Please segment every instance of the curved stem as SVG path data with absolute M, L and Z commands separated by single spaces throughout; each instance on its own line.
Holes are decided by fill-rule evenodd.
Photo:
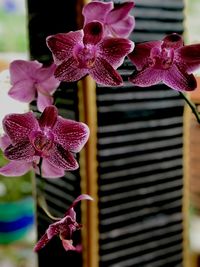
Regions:
M 45 199 L 44 196 L 39 196 L 38 199 L 38 203 L 39 205 L 50 219 L 55 220 L 61 220 L 61 218 L 55 217 L 49 212 L 47 204 Z
M 200 124 L 200 115 L 197 109 L 195 104 L 188 99 L 184 93 L 180 92 L 179 91 L 180 96 L 184 99 L 189 106 L 196 118 L 198 123 Z

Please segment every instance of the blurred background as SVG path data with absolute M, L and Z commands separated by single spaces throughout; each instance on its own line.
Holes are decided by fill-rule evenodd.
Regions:
M 34 203 L 32 196 L 32 185 L 31 176 L 33 174 L 29 173 L 22 177 L 10 178 L 0 176 L 0 267 L 36 267 L 36 256 L 32 251 L 36 236 L 34 220 L 34 214 L 35 210 Z M 6 93 L 9 89 L 9 80 L 7 68 L 10 62 L 15 59 L 27 59 L 29 56 L 29 45 L 27 27 L 26 0 L 0 0 L 0 88 L 0 120 L 8 112 L 22 112 L 28 110 L 28 106 L 22 104 L 11 100 L 7 98 Z M 200 0 L 187 0 L 186 5 L 185 14 L 186 18 L 185 23 L 185 36 L 187 43 L 191 43 L 200 42 L 200 21 L 199 17 L 200 7 Z M 192 221 L 191 236 L 191 240 L 192 248 L 198 253 L 200 253 L 200 222 L 199 217 L 195 217 L 195 221 Z M 0 166 L 4 165 L 6 161 L 0 153 Z M 0 132 L 2 130 L 0 124 Z

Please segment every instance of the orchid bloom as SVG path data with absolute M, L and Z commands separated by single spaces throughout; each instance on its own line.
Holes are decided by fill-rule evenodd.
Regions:
M 74 170 L 78 168 L 78 164 L 74 157 L 74 153 L 79 152 L 87 141 L 89 136 L 89 128 L 83 123 L 74 121 L 60 117 L 55 106 L 50 106 L 45 108 L 40 118 L 37 120 L 32 111 L 24 114 L 10 114 L 6 116 L 3 121 L 3 127 L 5 134 L 4 138 L 1 139 L 1 146 L 4 151 L 4 155 L 11 161 L 5 166 L 0 169 L 0 174 L 7 176 L 7 175 L 16 176 L 26 172 L 33 167 L 35 168 L 42 158 L 42 163 L 41 167 L 42 171 L 41 176 L 48 178 L 55 178 L 63 176 L 65 171 Z
M 122 79 L 115 69 L 116 69 L 122 64 L 125 57 L 128 54 L 133 50 L 134 44 L 129 40 L 121 38 L 103 38 L 103 25 L 99 22 L 91 22 L 85 25 L 84 29 L 78 31 L 66 33 L 61 33 L 47 37 L 47 44 L 53 54 L 55 64 L 58 65 L 55 73 L 55 77 L 62 81 L 72 82 L 77 81 L 88 74 L 98 83 L 106 85 L 117 86 L 122 85 Z
M 197 85 L 194 75 L 190 73 L 197 69 L 200 65 L 200 44 L 186 45 L 185 47 L 183 44 L 183 40 L 181 36 L 175 33 L 168 35 L 161 41 L 155 41 L 147 42 L 136 45 L 134 50 L 129 56 L 130 59 L 136 67 L 137 70 L 134 72 L 130 78 L 130 80 L 134 85 L 143 87 L 150 86 L 157 84 L 162 82 L 173 89 L 179 91 L 191 91 L 195 89 Z
M 56 222 L 52 224 L 51 223 L 46 231 L 46 232 L 37 243 L 34 248 L 35 253 L 36 252 L 43 248 L 54 236 L 59 235 L 59 236 L 62 241 L 63 246 L 66 251 L 70 250 L 74 250 L 78 251 L 80 250 L 79 246 L 75 247 L 73 244 L 73 233 L 78 230 L 81 229 L 82 225 L 76 222 L 76 213 L 74 210 L 75 206 L 77 205 L 79 201 L 84 200 L 93 200 L 90 196 L 86 194 L 83 194 L 78 197 L 75 200 L 69 208 L 65 214 L 64 217 L 60 219 Z
M 135 26 L 135 20 L 133 16 L 129 14 L 132 9 L 134 6 L 134 2 L 132 1 L 125 2 L 120 4 L 115 4 L 115 7 L 113 3 L 114 2 L 108 2 L 92 1 L 83 7 L 84 25 L 95 20 L 101 22 L 104 26 L 105 31 L 105 35 L 107 35 L 115 37 L 119 37 L 128 38 L 128 37 L 133 30 Z
M 11 97 L 22 102 L 29 103 L 36 99 L 37 103 L 38 110 L 42 112 L 44 108 L 52 104 L 53 104 L 53 99 L 52 95 L 60 84 L 60 81 L 54 77 L 54 72 L 56 67 L 54 63 L 49 67 L 43 67 L 42 64 L 35 60 L 36 61 L 14 60 L 10 65 L 10 77 L 12 86 L 8 93 L 10 97 Z

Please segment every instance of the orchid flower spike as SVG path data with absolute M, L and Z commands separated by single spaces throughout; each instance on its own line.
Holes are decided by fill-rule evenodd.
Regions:
M 73 243 L 73 234 L 75 231 L 80 230 L 82 226 L 81 224 L 77 223 L 76 218 L 76 213 L 74 210 L 75 206 L 82 200 L 93 200 L 90 196 L 86 194 L 82 194 L 77 198 L 75 200 L 65 214 L 63 218 L 62 218 L 58 221 L 52 224 L 51 223 L 46 231 L 46 232 L 37 243 L 34 248 L 35 253 L 36 252 L 43 248 L 54 236 L 58 235 L 62 241 L 63 247 L 66 251 L 71 250 L 79 251 L 80 250 L 79 246 L 74 246 Z
M 89 136 L 89 128 L 83 123 L 63 118 L 59 116 L 56 106 L 50 106 L 45 108 L 40 118 L 37 120 L 32 111 L 24 114 L 10 114 L 6 116 L 3 121 L 3 127 L 6 135 L 1 140 L 1 146 L 4 152 L 4 155 L 11 161 L 0 169 L 0 174 L 7 176 L 16 176 L 24 174 L 34 166 L 38 172 L 36 167 L 42 158 L 42 163 L 41 167 L 42 171 L 41 176 L 47 178 L 56 178 L 64 176 L 64 171 L 76 170 L 78 168 L 78 164 L 73 154 L 79 152 L 87 141 Z
M 85 25 L 84 29 L 78 31 L 66 33 L 61 33 L 47 37 L 47 45 L 52 52 L 55 64 L 58 65 L 54 75 L 61 81 L 72 82 L 77 81 L 88 74 L 98 83 L 105 85 L 114 86 L 122 85 L 122 77 L 117 73 L 116 69 L 122 64 L 125 57 L 127 55 L 134 49 L 134 43 L 129 40 L 121 38 L 103 38 L 103 26 L 100 22 L 94 21 Z
M 166 36 L 163 40 L 159 41 L 154 41 L 137 44 L 133 52 L 128 56 L 137 69 L 130 78 L 130 80 L 134 85 L 144 87 L 151 86 L 162 82 L 173 89 L 179 91 L 190 91 L 194 90 L 197 86 L 196 80 L 192 72 L 200 67 L 200 44 L 188 45 L 184 46 L 182 37 L 178 34 L 174 33 Z
M 37 108 L 41 113 L 44 109 L 44 108 L 52 104 L 53 104 L 53 99 L 52 95 L 60 84 L 59 80 L 55 78 L 54 74 L 56 66 L 53 64 L 48 67 L 43 67 L 43 65 L 37 61 L 14 60 L 16 61 L 11 62 L 9 70 L 10 70 L 10 77 L 12 86 L 8 93 L 10 97 L 11 97 L 22 102 L 29 103 L 36 99 L 37 103 Z
M 132 1 L 128 1 L 123 3 L 117 4 L 114 5 L 113 2 L 109 2 L 91 1 L 91 2 L 84 6 L 82 11 L 84 18 L 84 25 L 85 25 L 90 22 L 94 21 L 98 21 L 102 23 L 104 27 L 104 35 L 107 36 L 120 37 L 124 38 L 128 38 L 130 34 L 133 30 L 135 26 L 135 19 L 130 13 L 134 6 L 134 2 Z

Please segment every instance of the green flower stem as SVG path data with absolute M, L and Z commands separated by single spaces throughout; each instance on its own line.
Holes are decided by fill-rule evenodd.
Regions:
M 184 99 L 189 106 L 196 118 L 198 123 L 200 124 L 200 115 L 197 109 L 195 104 L 188 99 L 184 93 L 180 92 L 179 91 L 180 96 Z

